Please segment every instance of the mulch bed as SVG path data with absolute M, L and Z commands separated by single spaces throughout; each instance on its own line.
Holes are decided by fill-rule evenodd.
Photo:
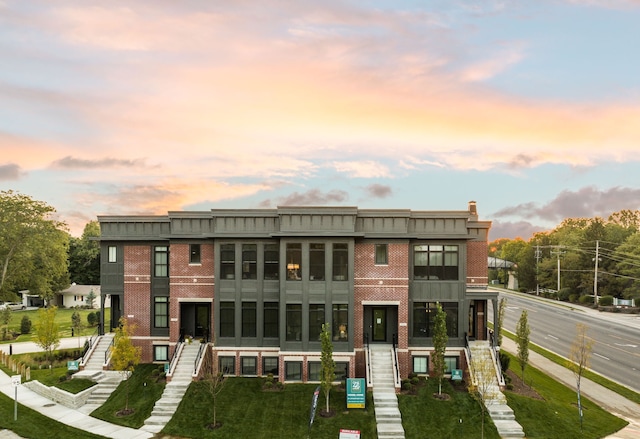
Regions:
M 524 396 L 534 399 L 541 400 L 545 399 L 537 393 L 534 389 L 522 381 L 522 379 L 518 376 L 511 370 L 507 370 L 506 375 L 511 379 L 510 383 L 512 387 L 509 391 Z

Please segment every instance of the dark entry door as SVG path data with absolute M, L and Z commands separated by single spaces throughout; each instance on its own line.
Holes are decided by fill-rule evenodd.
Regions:
M 386 322 L 387 318 L 386 313 L 386 308 L 373 308 L 373 342 L 386 342 Z
M 204 338 L 209 341 L 210 314 L 210 304 L 198 304 L 195 308 L 195 332 L 194 336 L 197 338 Z

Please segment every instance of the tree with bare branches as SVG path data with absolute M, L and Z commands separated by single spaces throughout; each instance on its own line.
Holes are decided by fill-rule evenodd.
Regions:
M 576 328 L 576 336 L 572 344 L 569 356 L 568 368 L 573 371 L 576 381 L 577 400 L 581 431 L 583 426 L 583 414 L 581 402 L 581 380 L 584 372 L 589 366 L 593 343 L 591 339 L 587 335 L 588 326 L 582 323 L 577 323 Z
M 226 378 L 223 372 L 218 366 L 218 362 L 214 358 L 213 351 L 208 347 L 203 362 L 203 373 L 202 380 L 205 384 L 206 388 L 210 395 L 212 400 L 213 418 L 211 423 L 207 425 L 207 428 L 211 430 L 216 429 L 222 426 L 222 423 L 217 420 L 216 408 L 217 396 L 222 391 Z

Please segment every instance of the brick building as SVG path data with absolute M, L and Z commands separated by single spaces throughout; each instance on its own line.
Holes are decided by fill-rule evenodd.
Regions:
M 491 222 L 478 220 L 475 202 L 470 202 L 467 211 L 363 210 L 352 207 L 280 207 L 276 209 L 189 211 L 171 212 L 161 216 L 100 216 L 101 236 L 101 295 L 111 297 L 111 321 L 102 323 L 108 333 L 123 316 L 135 325 L 134 342 L 143 348 L 143 362 L 168 362 L 178 342 L 188 337 L 209 342 L 221 368 L 230 374 L 252 376 L 273 373 L 284 381 L 317 381 L 320 373 L 320 333 L 323 322 L 330 325 L 338 377 L 365 377 L 365 349 L 368 344 L 393 344 L 397 347 L 398 365 L 402 377 L 411 372 L 429 373 L 434 308 L 439 302 L 447 314 L 448 343 L 445 361 L 450 369 L 466 368 L 464 350 L 467 339 L 487 339 L 487 306 L 497 307 L 497 293 L 487 290 L 487 237 Z

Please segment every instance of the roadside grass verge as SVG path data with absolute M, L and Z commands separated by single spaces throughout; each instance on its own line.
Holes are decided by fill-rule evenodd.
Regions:
M 434 399 L 433 394 L 438 392 L 438 383 L 436 379 L 427 379 L 426 385 L 420 388 L 417 395 L 398 395 L 400 409 L 402 416 L 406 439 L 415 439 L 427 437 L 440 438 L 475 438 L 484 437 L 488 439 L 500 439 L 498 433 L 488 414 L 485 413 L 484 428 L 484 436 L 482 436 L 482 410 L 478 401 L 469 393 L 465 387 L 454 386 L 447 380 L 442 380 L 442 392 L 451 396 L 449 401 Z
M 45 438 L 86 439 L 104 439 L 104 437 L 74 428 L 51 419 L 30 408 L 18 404 L 18 408 L 17 421 L 14 421 L 14 400 L 5 395 L 0 393 L 0 429 L 6 429 L 11 430 L 22 437 L 36 439 Z M 21 400 L 18 392 L 18 402 Z
M 141 364 L 136 367 L 134 372 L 129 379 L 122 381 L 118 387 L 104 404 L 92 412 L 91 416 L 111 423 L 134 428 L 139 428 L 144 424 L 144 420 L 150 416 L 155 403 L 161 396 L 165 386 L 165 382 L 157 382 L 154 370 L 158 370 L 159 366 L 154 364 Z M 128 408 L 135 410 L 131 415 L 125 416 L 118 416 L 118 412 L 126 407 L 127 386 L 127 381 L 129 385 L 129 397 Z
M 360 430 L 362 438 L 376 438 L 376 426 L 371 392 L 367 393 L 366 409 L 354 409 L 346 410 L 346 395 L 344 390 L 335 386 L 330 395 L 330 408 L 336 412 L 335 417 L 327 418 L 320 416 L 320 410 L 325 407 L 324 393 L 320 394 L 317 411 L 314 422 L 309 430 L 309 419 L 312 397 L 317 384 L 286 384 L 282 391 L 262 391 L 263 378 L 228 378 L 217 398 L 216 407 L 216 420 L 223 423 L 219 429 L 209 430 L 206 425 L 213 423 L 213 408 L 211 394 L 207 391 L 205 382 L 195 382 L 191 384 L 176 413 L 161 433 L 191 438 L 251 438 L 260 439 L 283 438 L 307 438 L 308 433 L 314 439 L 333 439 L 339 436 L 339 429 Z
M 522 426 L 528 439 L 540 438 L 545 439 L 555 438 L 568 439 L 576 438 L 587 439 L 595 439 L 605 437 L 619 430 L 628 424 L 625 420 L 617 418 L 583 396 L 582 400 L 583 410 L 583 428 L 581 432 L 577 404 L 577 396 L 575 391 L 549 377 L 539 370 L 529 365 L 525 369 L 525 382 L 532 386 L 544 400 L 539 400 L 523 396 L 509 391 L 505 392 L 509 405 L 514 411 L 517 420 Z M 510 368 L 517 376 L 521 377 L 520 368 Z M 511 359 L 511 364 L 518 362 L 513 355 L 507 353 Z
M 633 402 L 640 404 L 640 394 L 599 374 L 587 369 L 583 372 L 583 377 L 592 381 L 612 391 L 617 393 Z M 547 350 L 531 342 L 529 344 L 529 349 L 537 353 L 559 365 L 566 367 L 567 365 L 568 359 Z M 503 329 L 503 336 L 507 337 L 515 341 L 515 334 Z

